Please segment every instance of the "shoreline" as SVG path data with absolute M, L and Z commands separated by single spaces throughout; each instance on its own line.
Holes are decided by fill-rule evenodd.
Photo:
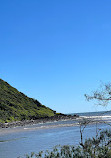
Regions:
M 37 124 L 50 122 L 61 121 L 73 120 L 73 119 L 75 120 L 80 117 L 77 115 L 71 115 L 59 114 L 61 115 L 56 115 L 52 117 L 41 118 L 34 120 L 28 120 L 18 121 L 6 123 L 0 123 L 0 129 L 8 128 L 17 127 L 22 127 L 28 125 L 32 125 Z
M 83 121 L 88 121 L 87 124 L 87 126 L 91 124 L 95 124 L 96 123 L 101 124 L 101 123 L 103 124 L 104 122 L 105 121 L 99 118 L 99 121 L 98 119 L 90 118 L 91 117 L 87 118 L 87 119 L 82 116 L 69 116 L 71 115 L 67 116 L 52 117 L 45 119 L 47 118 L 43 118 L 35 120 L 29 120 L 13 122 L 9 123 L 5 123 L 1 126 L 0 127 L 0 136 L 14 133 L 23 132 L 27 132 L 31 131 L 47 129 L 58 128 L 67 127 L 80 126 L 81 124 L 82 123 L 86 123 Z M 75 122 L 71 122 L 67 123 L 67 121 L 73 121 Z M 111 123 L 111 120 L 107 122 L 107 123 Z M 60 122 L 64 122 L 64 123 L 62 123 Z M 66 124 L 65 122 L 66 121 Z

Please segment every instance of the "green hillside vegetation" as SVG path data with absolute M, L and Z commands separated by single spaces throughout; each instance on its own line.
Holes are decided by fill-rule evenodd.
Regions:
M 47 107 L 43 105 L 38 101 L 32 98 L 27 97 L 27 96 L 20 92 L 16 89 L 11 86 L 6 82 L 1 79 L 0 80 L 0 122 L 4 123 L 5 122 L 19 121 L 26 120 L 36 119 L 41 118 L 54 116 L 56 112 Z

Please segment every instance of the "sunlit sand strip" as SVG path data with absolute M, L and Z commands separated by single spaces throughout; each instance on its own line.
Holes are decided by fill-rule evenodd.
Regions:
M 111 116 L 109 115 L 106 115 L 102 116 L 80 116 L 80 118 L 111 118 Z
M 75 123 L 71 124 L 65 124 L 53 125 L 43 126 L 31 128 L 24 128 L 24 130 L 29 130 L 42 129 L 54 128 L 61 127 L 70 127 L 79 125 L 79 123 Z

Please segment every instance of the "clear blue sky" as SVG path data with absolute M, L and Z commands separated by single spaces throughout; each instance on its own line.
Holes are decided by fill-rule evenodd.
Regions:
M 101 81 L 106 83 L 111 81 L 111 1 L 109 0 L 59 0 L 8 0 L 4 1 L 0 1 L 0 78 L 6 81 L 30 97 L 36 98 L 38 100 L 43 104 L 59 112 L 67 113 L 84 112 L 89 111 L 106 110 L 102 108 L 98 108 L 91 103 L 87 102 L 84 97 L 84 93 L 89 93 L 97 88 L 101 82 Z

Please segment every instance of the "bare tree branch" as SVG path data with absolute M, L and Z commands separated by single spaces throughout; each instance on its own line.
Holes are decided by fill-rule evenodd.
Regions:
M 104 106 L 108 105 L 108 104 L 111 100 L 111 84 L 107 84 L 103 85 L 100 89 L 101 90 L 97 90 L 92 93 L 92 95 L 89 95 L 85 94 L 85 96 L 87 100 L 87 101 L 94 100 L 98 101 L 98 105 L 100 105 Z

